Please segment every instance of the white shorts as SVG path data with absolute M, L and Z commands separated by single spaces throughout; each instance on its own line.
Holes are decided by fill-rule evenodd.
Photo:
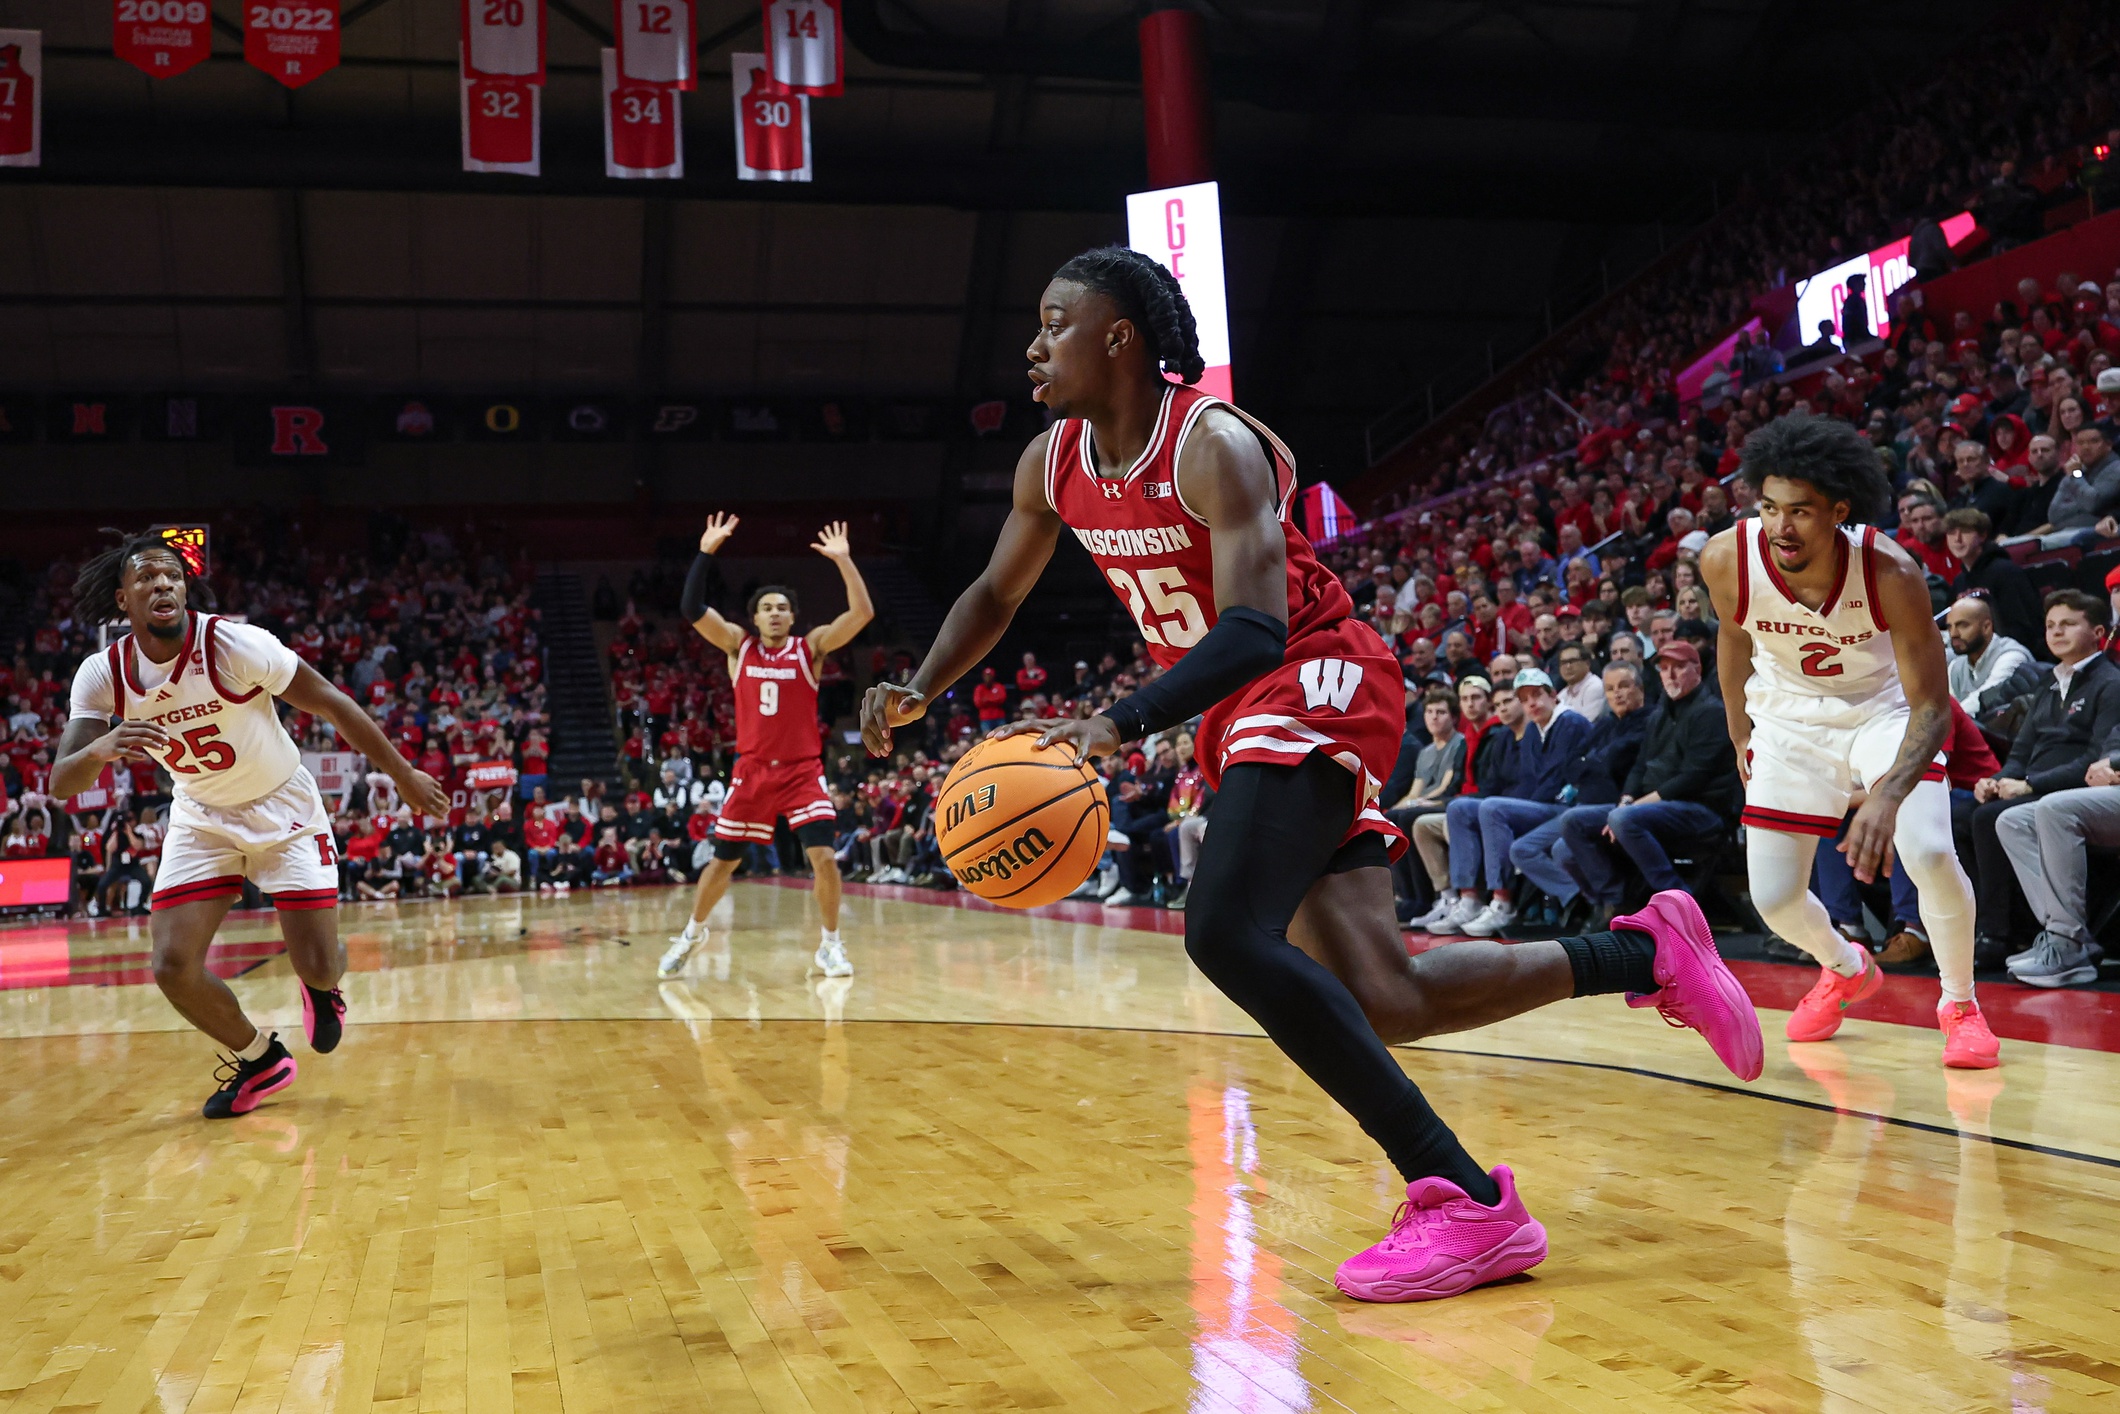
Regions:
M 1909 705 L 1897 694 L 1891 699 L 1840 713 L 1819 709 L 1815 703 L 1802 703 L 1812 721 L 1791 720 L 1792 713 L 1775 714 L 1775 699 L 1747 698 L 1754 728 L 1746 761 L 1750 775 L 1741 821 L 1748 827 L 1833 839 L 1842 827 L 1853 792 L 1867 789 L 1890 771 L 1899 757 L 1910 715 Z M 1944 756 L 1938 753 L 1922 780 L 1945 780 Z
M 247 878 L 282 911 L 334 908 L 338 891 L 337 859 L 328 813 L 318 788 L 306 768 L 299 769 L 274 793 L 241 807 L 205 807 L 178 793 L 172 807 L 151 907 L 156 910 L 239 893 Z

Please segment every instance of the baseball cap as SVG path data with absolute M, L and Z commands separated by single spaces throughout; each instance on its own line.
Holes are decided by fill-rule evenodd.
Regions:
M 1459 680 L 1457 686 L 1460 691 L 1467 686 L 1476 686 L 1482 691 L 1492 693 L 1492 685 L 1484 675 L 1474 674 Z
M 2100 394 L 2120 393 L 2120 367 L 2110 367 L 2100 372 L 2095 387 Z
M 1963 393 L 1951 403 L 1951 411 L 1956 415 L 1962 416 L 1979 413 L 1983 406 L 1982 401 L 1977 395 L 1970 393 Z
M 1579 618 L 1583 615 L 1581 608 L 1573 604 L 1565 604 L 1556 611 L 1556 618 Z
M 1549 691 L 1553 690 L 1554 685 L 1551 677 L 1543 670 L 1536 668 L 1524 668 L 1519 671 L 1513 680 L 1513 686 L 1520 690 L 1527 687 L 1541 688 Z
M 1695 666 L 1700 665 L 1700 656 L 1696 647 L 1690 642 L 1675 639 L 1655 651 L 1656 665 L 1660 668 L 1665 663 L 1689 663 Z

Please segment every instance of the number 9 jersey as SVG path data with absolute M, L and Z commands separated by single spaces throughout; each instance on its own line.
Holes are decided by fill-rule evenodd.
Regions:
M 1210 784 L 1218 786 L 1224 768 L 1241 763 L 1293 764 L 1320 750 L 1355 773 L 1361 783 L 1357 818 L 1348 835 L 1377 832 L 1395 857 L 1406 840 L 1378 811 L 1373 799 L 1395 762 L 1404 722 L 1402 670 L 1375 629 L 1352 616 L 1352 600 L 1336 575 L 1322 565 L 1289 514 L 1297 483 L 1293 454 L 1268 428 L 1240 410 L 1197 389 L 1169 384 L 1147 447 L 1122 478 L 1099 477 L 1088 422 L 1064 419 L 1050 428 L 1045 470 L 1047 500 L 1130 611 L 1153 661 L 1169 668 L 1217 622 L 1209 526 L 1181 496 L 1175 473 L 1185 440 L 1210 408 L 1229 412 L 1254 432 L 1272 461 L 1285 544 L 1288 636 L 1283 665 L 1203 714 L 1195 751 Z

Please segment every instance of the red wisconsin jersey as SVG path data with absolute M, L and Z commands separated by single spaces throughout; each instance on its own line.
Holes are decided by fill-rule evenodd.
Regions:
M 735 687 L 738 757 L 758 757 L 771 762 L 809 760 L 821 757 L 817 677 L 805 637 L 794 635 L 776 651 L 768 651 L 757 637 L 747 634 L 731 660 L 731 674 Z
M 1352 612 L 1352 601 L 1336 575 L 1322 565 L 1289 514 L 1298 484 L 1293 456 L 1277 436 L 1250 415 L 1197 389 L 1169 384 L 1148 446 L 1121 480 L 1098 477 L 1089 423 L 1067 419 L 1052 426 L 1045 465 L 1048 502 L 1081 542 L 1133 615 L 1152 658 L 1166 668 L 1174 664 L 1217 622 L 1212 557 L 1206 522 L 1182 501 L 1174 470 L 1187 435 L 1209 407 L 1223 408 L 1247 423 L 1271 451 L 1278 490 L 1277 513 L 1285 534 L 1288 589 L 1288 662 L 1307 656 L 1300 640 L 1338 623 Z

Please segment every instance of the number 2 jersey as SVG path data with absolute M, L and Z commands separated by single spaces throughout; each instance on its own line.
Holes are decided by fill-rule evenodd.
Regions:
M 268 631 L 215 616 L 187 613 L 182 652 L 169 663 L 157 664 L 141 654 L 131 634 L 83 661 L 72 682 L 72 718 L 156 722 L 170 735 L 169 747 L 156 755 L 171 776 L 176 796 L 221 810 L 247 805 L 277 792 L 301 767 L 300 751 L 279 720 L 272 700 L 292 683 L 302 660 Z
M 1843 525 L 1832 549 L 1838 560 L 1833 585 L 1822 609 L 1812 609 L 1798 600 L 1775 565 L 1759 520 L 1746 518 L 1734 527 L 1739 539 L 1736 621 L 1752 638 L 1752 676 L 1745 692 L 1750 709 L 1804 724 L 1838 727 L 1906 706 L 1889 627 L 1878 594 L 1878 582 L 1887 556 L 1874 527 Z
M 1217 621 L 1209 527 L 1180 494 L 1175 471 L 1186 440 L 1209 409 L 1228 411 L 1256 435 L 1272 461 L 1286 557 L 1288 638 L 1282 666 L 1204 713 L 1195 751 L 1212 786 L 1229 765 L 1253 762 L 1290 765 L 1319 750 L 1353 770 L 1362 784 L 1352 836 L 1369 830 L 1383 835 L 1395 856 L 1405 841 L 1375 807 L 1374 797 L 1395 761 L 1404 721 L 1402 673 L 1376 630 L 1352 616 L 1352 600 L 1336 575 L 1322 565 L 1290 515 L 1298 481 L 1293 455 L 1277 436 L 1250 415 L 1195 388 L 1168 385 L 1149 444 L 1123 476 L 1111 480 L 1098 476 L 1090 425 L 1076 418 L 1056 422 L 1050 430 L 1044 478 L 1048 501 L 1129 609 L 1153 660 L 1166 668 L 1176 663 Z

